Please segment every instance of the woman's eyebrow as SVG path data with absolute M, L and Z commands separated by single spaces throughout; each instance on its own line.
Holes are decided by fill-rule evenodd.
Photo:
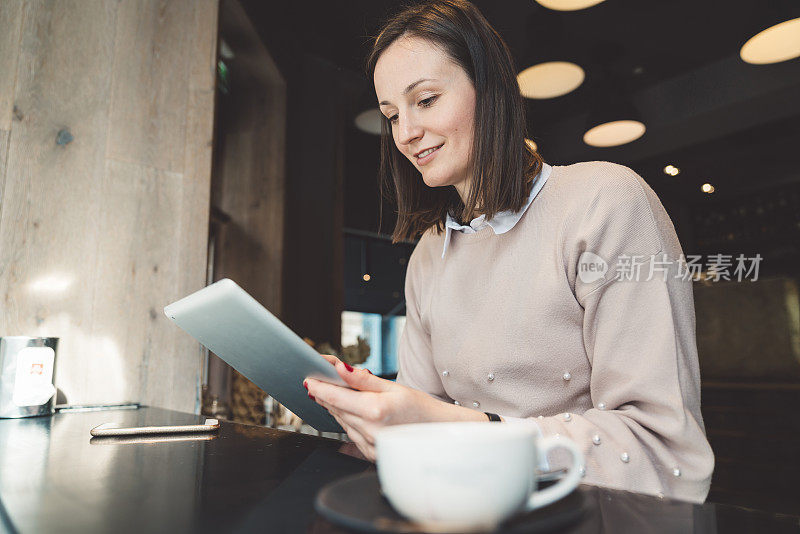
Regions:
M 403 90 L 402 94 L 405 95 L 411 91 L 418 85 L 426 81 L 436 81 L 436 79 L 423 78 L 411 83 Z M 381 101 L 378 105 L 391 105 L 391 103 L 387 101 Z

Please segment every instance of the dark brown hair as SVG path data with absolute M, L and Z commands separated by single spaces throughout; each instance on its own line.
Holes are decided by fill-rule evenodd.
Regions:
M 439 47 L 468 74 L 476 92 L 476 106 L 474 116 L 474 135 L 469 166 L 473 180 L 467 201 L 463 204 L 454 187 L 429 187 L 420 179 L 420 174 L 407 158 L 401 154 L 394 144 L 388 119 L 382 121 L 380 178 L 382 191 L 385 197 L 396 200 L 398 212 L 397 223 L 393 232 L 393 241 L 416 238 L 434 225 L 439 233 L 444 229 L 448 212 L 459 220 L 468 222 L 479 205 L 488 220 L 500 211 L 521 209 L 527 199 L 533 179 L 542 167 L 544 159 L 525 142 L 526 132 L 525 108 L 516 77 L 516 70 L 508 47 L 475 6 L 464 0 L 432 0 L 405 8 L 387 21 L 375 41 L 367 61 L 367 74 L 372 79 L 377 61 L 383 52 L 400 37 L 407 36 L 425 39 Z

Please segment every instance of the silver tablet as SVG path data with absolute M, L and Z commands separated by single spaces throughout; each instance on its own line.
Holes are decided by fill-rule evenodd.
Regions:
M 325 409 L 310 399 L 302 383 L 307 376 L 347 387 L 332 365 L 232 280 L 223 279 L 165 307 L 164 313 L 190 335 L 310 425 L 320 431 L 343 432 L 342 428 Z

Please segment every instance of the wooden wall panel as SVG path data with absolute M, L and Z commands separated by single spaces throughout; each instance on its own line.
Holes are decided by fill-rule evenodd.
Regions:
M 185 134 L 185 159 L 183 163 L 183 176 L 181 222 L 181 243 L 186 244 L 180 251 L 180 266 L 183 272 L 181 291 L 185 294 L 192 292 L 203 286 L 206 278 L 210 193 L 210 179 L 212 159 L 214 118 L 215 94 L 218 12 L 217 0 L 195 0 L 194 4 L 194 19 L 191 33 L 193 37 L 190 48 L 193 52 L 189 60 L 189 79 Z
M 0 28 L 4 29 L 0 33 L 0 130 L 10 130 L 13 111 L 13 102 L 14 86 L 16 81 L 17 65 L 19 54 L 20 33 L 22 24 L 23 3 L 16 1 L 8 1 L 3 3 L 0 12 Z M 0 177 L 2 174 L 2 167 L 0 167 Z
M 286 83 L 263 44 L 245 11 L 237 0 L 222 0 L 220 7 L 220 34 L 236 55 L 230 69 L 230 94 L 219 95 L 218 134 L 212 184 L 212 205 L 228 217 L 227 222 L 218 225 L 215 238 L 214 279 L 232 278 L 278 317 L 282 316 L 286 125 Z M 251 423 L 264 423 L 263 392 L 212 354 L 209 363 L 209 395 L 218 399 L 224 407 L 230 398 L 231 413 L 235 419 Z
M 3 201 L 5 188 L 7 155 L 10 132 L 8 131 L 0 130 L 0 221 L 2 221 Z M 3 263 L 0 260 L 0 276 L 2 276 Z M 0 300 L 0 310 L 4 309 Z
M 23 119 L 13 122 L 10 134 L 0 230 L 0 296 L 3 308 L 0 331 L 5 335 L 47 335 L 62 337 L 57 368 L 59 384 L 72 391 L 91 390 L 91 381 L 104 375 L 86 374 L 81 359 L 95 343 L 91 333 L 92 283 L 97 256 L 97 213 L 101 203 L 98 188 L 103 175 L 109 89 L 108 76 L 113 58 L 115 4 L 96 5 L 76 1 L 47 4 L 36 2 L 26 3 L 14 100 Z
M 283 157 L 284 138 L 281 133 L 284 126 L 278 122 L 284 115 L 267 106 L 281 101 L 282 87 L 259 87 L 257 91 L 239 92 L 233 104 L 235 108 L 222 108 L 232 113 L 223 118 L 224 144 L 221 150 L 213 204 L 232 219 L 222 230 L 218 240 L 215 270 L 216 277 L 230 277 L 242 285 L 258 300 L 277 315 L 281 314 L 282 261 L 284 224 Z
M 0 335 L 51 335 L 61 337 L 57 367 L 57 384 L 71 403 L 99 403 L 131 401 L 191 411 L 199 409 L 200 346 L 163 316 L 162 306 L 204 285 L 208 226 L 217 12 L 217 0 L 165 2 L 145 0 L 119 2 L 112 0 L 42 2 L 31 0 L 15 2 L 21 14 L 0 16 L 0 44 L 19 22 L 19 48 L 14 58 L 0 57 L 0 65 L 19 64 L 12 97 L 0 99 L 17 105 L 8 131 L 0 127 Z
M 7 159 L 7 155 L 9 136 L 10 132 L 5 130 L 0 130 L 0 211 L 2 208 L 2 200 L 4 188 L 5 175 Z
M 195 0 L 194 5 L 194 24 L 192 28 L 193 41 L 191 45 L 189 96 L 186 113 L 186 129 L 185 156 L 181 204 L 180 241 L 183 245 L 179 250 L 178 266 L 182 273 L 178 285 L 181 295 L 187 295 L 204 286 L 206 281 L 210 200 L 210 181 L 213 145 L 214 114 L 210 112 L 215 106 L 216 56 L 217 50 L 218 0 Z M 173 353 L 193 357 L 197 360 L 195 382 L 198 393 L 202 384 L 203 351 L 200 345 L 186 334 L 175 337 Z M 199 413 L 201 398 L 197 393 L 195 411 Z
M 267 298 L 282 315 L 283 283 L 282 273 L 285 235 L 285 164 L 286 142 L 285 134 L 286 124 L 286 89 L 284 85 L 273 86 L 265 96 L 264 109 L 268 110 L 268 120 L 261 125 L 259 138 L 270 140 L 272 156 L 264 161 L 264 175 L 274 177 L 263 184 L 264 198 L 270 199 L 268 205 L 261 208 L 260 227 L 270 229 L 264 244 L 266 252 L 275 275 L 270 287 L 265 288 L 268 292 Z
M 177 336 L 184 335 L 163 315 L 163 306 L 181 297 L 174 283 L 180 276 L 178 257 L 173 252 L 180 249 L 180 226 L 175 219 L 182 209 L 182 175 L 149 167 L 110 160 L 99 193 L 103 201 L 98 214 L 97 225 L 104 230 L 98 234 L 97 248 L 101 252 L 95 269 L 95 285 L 92 302 L 91 330 L 93 339 L 100 339 L 112 332 L 117 335 L 106 337 L 101 350 L 90 350 L 82 356 L 91 368 L 105 368 L 112 377 L 122 376 L 122 380 L 106 381 L 93 388 L 93 395 L 98 399 L 116 397 L 131 399 L 146 399 L 155 405 L 166 406 L 182 403 L 172 395 L 183 395 L 194 390 L 194 373 L 181 372 L 197 365 L 196 361 L 188 365 L 186 360 L 197 354 L 169 354 L 163 348 L 173 345 Z
M 225 36 L 237 56 L 231 72 L 231 95 L 221 99 L 218 157 L 215 166 L 211 203 L 232 219 L 222 229 L 218 237 L 215 260 L 215 278 L 229 277 L 236 281 L 273 313 L 280 317 L 283 280 L 282 273 L 284 230 L 286 123 L 286 83 L 238 1 L 226 0 L 222 3 L 220 26 L 221 35 Z
M 110 128 L 107 153 L 108 157 L 130 162 L 139 163 L 174 172 L 183 172 L 184 154 L 187 88 L 189 68 L 190 46 L 192 42 L 187 26 L 194 27 L 194 8 L 192 0 L 160 0 L 140 1 L 120 2 L 117 25 L 116 50 L 112 80 L 113 86 L 110 113 Z

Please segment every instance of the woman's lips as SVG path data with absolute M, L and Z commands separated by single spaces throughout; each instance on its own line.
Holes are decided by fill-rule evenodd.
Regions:
M 424 156 L 417 158 L 417 163 L 421 166 L 426 164 L 432 160 L 436 156 L 443 145 L 443 144 L 438 146 L 431 152 Z

